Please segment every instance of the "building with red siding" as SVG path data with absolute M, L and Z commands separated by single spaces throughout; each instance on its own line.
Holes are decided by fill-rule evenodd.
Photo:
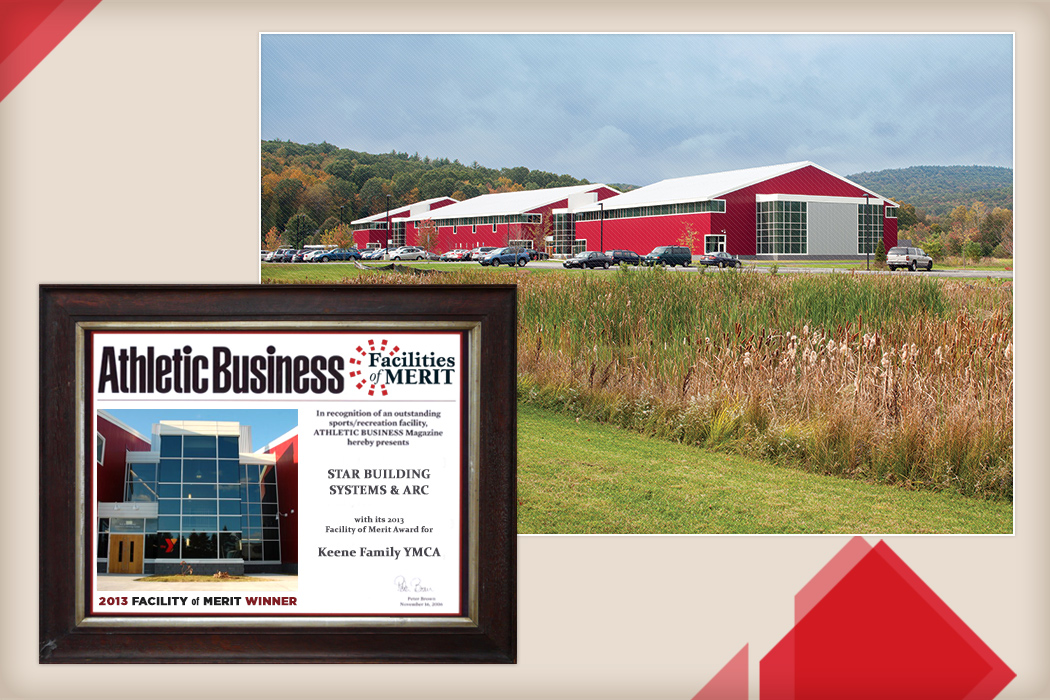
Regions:
M 153 425 L 151 438 L 147 438 L 103 410 L 98 410 L 96 426 L 96 569 L 98 573 L 135 574 L 178 574 L 186 564 L 197 574 L 297 572 L 298 429 L 294 429 L 258 452 L 251 452 L 251 427 L 235 421 L 161 421 Z
M 809 161 L 664 180 L 602 201 L 555 211 L 557 253 L 591 250 L 629 249 L 644 253 L 663 245 L 679 245 L 691 233 L 694 255 L 722 250 L 739 257 L 759 259 L 788 258 L 840 258 L 874 253 L 880 238 L 887 250 L 897 244 L 897 204 Z
M 614 197 L 621 193 L 603 184 L 589 184 L 573 186 L 501 193 L 484 195 L 446 206 L 425 214 L 414 214 L 408 217 L 406 230 L 408 245 L 421 245 L 419 238 L 420 224 L 429 219 L 437 226 L 438 242 L 428 247 L 434 252 L 444 252 L 455 249 L 471 249 L 482 246 L 498 246 L 517 245 L 542 249 L 552 242 L 555 235 L 553 212 L 560 209 L 572 209 L 582 207 Z
M 299 515 L 297 507 L 298 497 L 298 426 L 267 445 L 259 452 L 275 456 L 277 493 L 279 494 L 280 544 L 282 571 L 289 573 L 298 573 L 298 521 Z
M 369 216 L 351 222 L 354 238 L 354 245 L 358 248 L 382 248 L 390 246 L 396 247 L 406 245 L 405 222 L 408 217 L 422 215 L 433 210 L 457 203 L 455 199 L 448 197 L 440 197 L 426 200 Z

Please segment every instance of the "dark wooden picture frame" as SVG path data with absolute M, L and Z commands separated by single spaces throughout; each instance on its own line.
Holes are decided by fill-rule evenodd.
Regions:
M 474 286 L 433 285 L 377 286 L 171 286 L 43 285 L 40 289 L 40 663 L 340 663 L 351 662 L 420 663 L 515 663 L 516 655 L 516 288 L 508 285 Z M 431 619 L 354 620 L 352 624 L 308 624 L 300 618 L 207 619 L 193 626 L 150 617 L 144 619 L 102 618 L 85 614 L 85 582 L 96 563 L 90 560 L 84 484 L 93 463 L 91 422 L 85 420 L 85 371 L 91 367 L 84 348 L 85 334 L 104 327 L 151 329 L 182 324 L 205 330 L 288 328 L 288 324 L 412 329 L 434 324 L 461 329 L 469 348 L 467 455 L 464 468 L 467 475 L 465 604 L 462 617 Z

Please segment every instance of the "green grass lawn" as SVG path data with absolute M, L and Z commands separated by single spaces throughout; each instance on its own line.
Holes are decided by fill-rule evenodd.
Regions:
M 909 491 L 897 487 L 869 484 L 837 477 L 815 475 L 742 457 L 713 453 L 562 415 L 518 403 L 518 533 L 838 533 L 865 534 L 923 533 L 1012 533 L 1012 502 L 981 500 L 945 493 Z

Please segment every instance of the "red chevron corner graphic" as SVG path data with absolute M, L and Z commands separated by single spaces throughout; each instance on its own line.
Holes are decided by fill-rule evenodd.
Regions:
M 693 698 L 692 700 L 748 700 L 748 645 L 745 645 Z
M 859 537 L 853 539 L 795 595 L 795 625 L 759 663 L 761 700 L 884 700 L 992 700 L 1017 676 L 882 540 L 873 547 Z M 707 690 L 717 680 L 727 697 L 737 697 L 741 687 L 739 664 L 746 666 L 746 647 L 695 697 L 703 699 L 719 697 Z
M 102 1 L 100 0 L 49 0 L 17 1 L 0 3 L 0 102 Z

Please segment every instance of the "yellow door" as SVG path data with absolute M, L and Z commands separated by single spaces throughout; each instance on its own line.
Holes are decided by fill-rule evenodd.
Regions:
M 109 545 L 109 573 L 123 573 L 138 574 L 143 572 L 143 559 L 144 535 L 127 535 L 111 534 Z

